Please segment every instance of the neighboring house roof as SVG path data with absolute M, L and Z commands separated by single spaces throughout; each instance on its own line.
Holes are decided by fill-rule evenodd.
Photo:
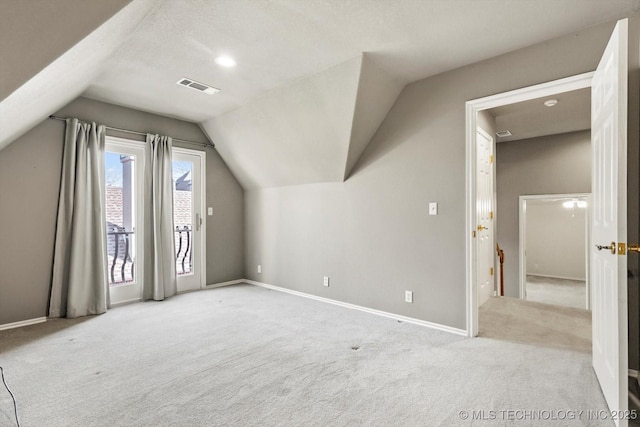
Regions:
M 179 191 L 191 191 L 192 189 L 191 171 L 187 171 L 187 172 L 178 178 L 175 182 L 175 189 Z
M 122 216 L 122 188 L 118 187 L 106 186 L 106 219 L 108 223 L 122 227 L 124 223 Z M 174 216 L 175 226 L 180 226 L 181 228 L 185 225 L 191 225 L 191 191 L 178 190 L 174 192 Z

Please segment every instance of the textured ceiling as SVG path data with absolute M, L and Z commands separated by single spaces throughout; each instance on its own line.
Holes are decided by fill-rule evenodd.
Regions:
M 217 145 L 222 156 L 245 188 L 345 180 L 405 84 L 639 11 L 640 0 L 587 1 L 583 0 L 350 0 L 134 0 L 82 40 L 87 28 L 78 31 L 69 24 L 64 42 L 74 46 L 0 102 L 0 149 L 78 95 L 199 123 Z M 175 85 L 184 76 L 223 89 L 219 94 L 209 96 Z M 228 70 L 215 65 L 214 58 L 222 53 L 236 58 L 237 67 Z M 0 5 L 17 27 L 29 15 L 12 14 L 5 2 Z M 27 62 L 11 65 L 11 71 L 25 67 Z M 70 4 L 78 0 L 62 0 L 61 4 Z
M 586 88 L 578 90 L 559 94 L 551 97 L 558 100 L 558 104 L 553 107 L 546 107 L 543 102 L 550 97 L 531 100 L 496 108 L 489 110 L 496 120 L 496 131 L 509 130 L 513 135 L 509 137 L 496 138 L 498 143 L 590 129 L 591 125 L 590 115 L 591 101 L 591 88 Z
M 627 14 L 639 5 L 637 0 L 584 1 L 580 0 L 459 0 L 453 1 L 427 0 L 165 0 L 150 14 L 132 37 L 109 61 L 102 74 L 94 80 L 84 95 L 92 98 L 198 122 L 237 108 L 278 87 L 329 68 L 367 52 L 370 59 L 382 69 L 406 83 L 530 45 Z M 215 96 L 204 96 L 174 84 L 183 75 L 223 90 Z M 235 69 L 225 69 L 215 65 L 214 58 L 221 54 L 231 55 L 239 63 Z
M 364 54 L 358 57 L 275 90 L 247 105 L 202 123 L 203 130 L 216 142 L 216 147 L 244 188 L 268 187 L 323 182 L 340 182 L 346 178 L 398 96 L 404 85 L 378 68 Z

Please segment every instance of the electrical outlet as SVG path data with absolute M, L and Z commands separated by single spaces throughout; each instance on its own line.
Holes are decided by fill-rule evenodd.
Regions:
M 208 207 L 207 212 L 208 216 L 212 216 L 213 214 L 213 207 Z
M 257 273 L 262 273 L 262 267 L 261 265 L 257 265 Z
M 438 206 L 437 202 L 430 202 L 429 205 L 429 215 L 437 215 L 438 213 Z
M 413 301 L 413 293 L 414 292 L 406 290 L 408 291 L 405 291 L 405 302 L 410 303 L 414 302 Z
M 329 287 L 329 278 L 328 276 L 324 276 L 323 279 L 323 286 L 328 287 Z

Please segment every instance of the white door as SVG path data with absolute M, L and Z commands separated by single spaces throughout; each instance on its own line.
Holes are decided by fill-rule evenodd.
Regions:
M 104 182 L 107 228 L 106 232 L 107 254 L 107 272 L 111 305 L 140 300 L 142 294 L 143 266 L 143 202 L 145 148 L 144 143 L 111 137 L 107 137 L 105 147 L 105 178 Z
M 627 267 L 626 256 L 617 255 L 616 242 L 626 242 L 627 230 L 626 224 L 627 106 L 627 51 L 628 23 L 626 19 L 618 22 L 596 71 L 592 84 L 592 218 L 591 222 L 592 232 L 591 261 L 592 303 L 593 366 L 605 397 L 611 411 L 624 411 L 628 407 L 627 384 L 628 343 L 627 338 Z M 627 426 L 627 421 L 616 421 L 616 425 Z
M 177 285 L 178 292 L 200 289 L 205 285 L 204 247 L 203 206 L 205 152 L 178 148 L 173 148 L 173 154 L 174 215 Z
M 477 190 L 476 197 L 477 239 L 477 265 L 478 307 L 490 298 L 494 290 L 494 241 L 493 212 L 493 138 L 481 129 L 477 128 Z

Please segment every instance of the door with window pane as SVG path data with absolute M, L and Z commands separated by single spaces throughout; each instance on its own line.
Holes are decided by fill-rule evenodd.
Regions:
M 104 187 L 106 218 L 107 272 L 111 303 L 115 304 L 136 301 L 141 298 L 143 266 L 142 205 L 142 196 L 144 177 L 144 144 L 133 141 L 107 137 L 105 149 L 105 172 Z
M 198 289 L 204 287 L 203 242 L 203 228 L 202 207 L 203 181 L 202 177 L 204 161 L 204 152 L 178 148 L 174 148 L 172 153 L 173 159 L 172 167 L 174 206 L 174 237 L 176 253 L 177 290 L 181 292 Z

